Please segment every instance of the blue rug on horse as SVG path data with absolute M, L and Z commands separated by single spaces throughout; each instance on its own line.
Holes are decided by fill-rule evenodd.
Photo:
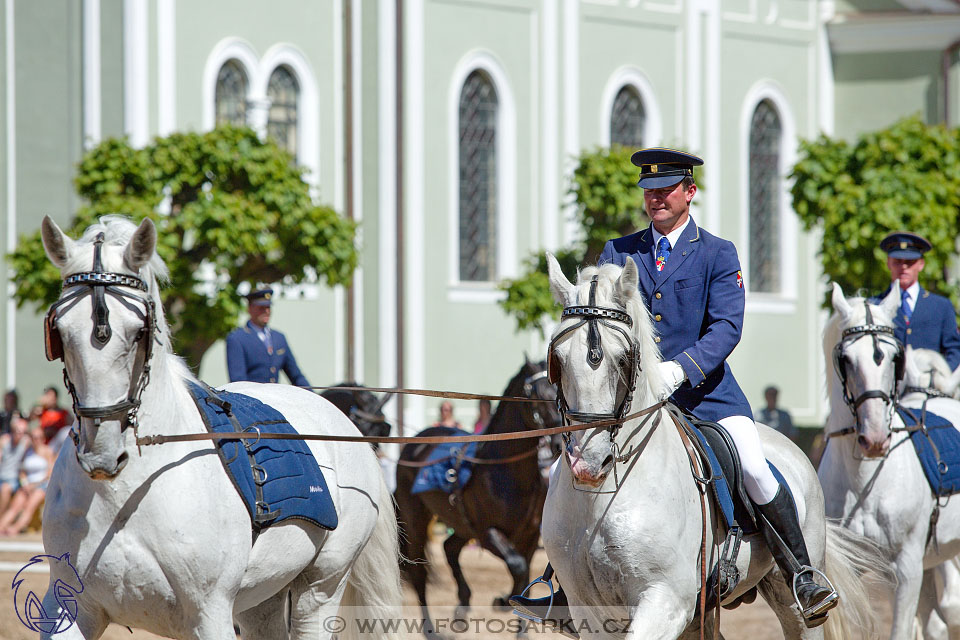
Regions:
M 919 429 L 911 433 L 911 438 L 922 467 L 933 492 L 938 496 L 946 496 L 960 492 L 960 432 L 945 418 L 925 411 L 922 418 L 925 429 Z M 898 406 L 898 412 L 907 427 L 915 426 L 921 420 L 921 412 L 917 410 L 907 410 Z
M 463 456 L 472 457 L 475 453 L 478 443 L 444 443 L 436 445 L 424 462 L 436 461 L 421 468 L 418 473 L 411 488 L 411 494 L 416 494 L 428 491 L 439 490 L 450 493 L 466 485 L 472 474 L 472 463 L 461 459 Z M 465 436 L 472 435 L 465 431 L 451 427 L 430 435 L 455 436 Z
M 291 518 L 304 519 L 330 531 L 337 527 L 338 517 L 324 477 L 312 453 L 303 440 L 217 440 L 217 449 L 224 467 L 247 507 L 254 527 L 258 531 Z M 243 431 L 267 433 L 297 433 L 279 411 L 250 396 L 219 390 L 189 382 L 188 387 L 209 432 L 228 433 Z

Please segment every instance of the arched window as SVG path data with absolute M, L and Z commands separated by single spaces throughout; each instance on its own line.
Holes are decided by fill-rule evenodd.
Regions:
M 749 185 L 750 289 L 759 292 L 779 292 L 781 288 L 780 247 L 780 229 L 781 183 L 780 168 L 782 129 L 779 115 L 770 101 L 764 100 L 757 105 L 752 118 L 749 142 Z
M 267 135 L 275 141 L 278 146 L 285 149 L 296 157 L 297 151 L 297 131 L 299 86 L 295 77 L 288 67 L 280 66 L 274 70 L 270 77 L 267 92 L 271 103 L 267 126 Z
M 459 116 L 459 281 L 493 281 L 496 275 L 497 235 L 497 163 L 496 146 L 498 111 L 498 101 L 495 89 L 489 77 L 481 71 L 474 71 L 467 77 L 460 95 Z
M 610 125 L 610 145 L 619 144 L 629 148 L 643 148 L 643 135 L 646 122 L 646 116 L 642 100 L 638 91 L 633 87 L 628 85 L 621 88 L 616 96 L 612 107 Z
M 231 59 L 221 67 L 217 77 L 215 95 L 215 103 L 216 125 L 228 123 L 239 126 L 245 125 L 246 119 L 246 101 L 248 80 L 245 73 L 240 64 Z

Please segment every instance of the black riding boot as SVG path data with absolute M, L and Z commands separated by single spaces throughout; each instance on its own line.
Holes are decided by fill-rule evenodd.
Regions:
M 551 595 L 540 598 L 529 598 L 522 595 L 513 595 L 509 598 L 509 602 L 515 609 L 514 613 L 524 618 L 557 628 L 563 633 L 564 627 L 571 622 L 567 598 L 560 586 Z M 541 582 L 549 585 L 554 573 L 552 566 L 548 563 L 542 576 L 529 585 L 527 589 L 534 584 Z M 574 633 L 566 632 L 571 637 L 577 637 Z
M 767 526 L 761 525 L 763 536 L 788 585 L 794 593 L 806 626 L 810 628 L 823 624 L 826 620 L 827 612 L 838 604 L 839 596 L 834 589 L 819 585 L 813 579 L 814 573 L 792 499 L 786 490 L 781 486 L 772 502 L 756 507 L 774 531 Z M 793 559 L 788 557 L 776 538 L 778 534 L 793 555 Z

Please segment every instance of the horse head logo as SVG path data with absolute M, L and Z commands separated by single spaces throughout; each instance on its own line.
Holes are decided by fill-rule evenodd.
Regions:
M 68 552 L 60 556 L 38 555 L 31 558 L 30 562 L 20 569 L 14 578 L 11 586 L 14 591 L 15 610 L 21 623 L 32 631 L 49 634 L 56 634 L 67 630 L 75 623 L 78 612 L 77 596 L 83 591 L 83 584 L 75 568 L 70 561 Z M 49 613 L 45 610 L 41 599 L 34 592 L 27 589 L 23 584 L 26 573 L 37 571 L 33 567 L 44 562 L 48 563 L 52 579 L 56 575 L 56 580 L 52 584 L 52 591 L 56 599 L 57 610 Z

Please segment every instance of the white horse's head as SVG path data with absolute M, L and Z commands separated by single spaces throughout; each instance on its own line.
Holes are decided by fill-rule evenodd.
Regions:
M 651 385 L 656 388 L 660 356 L 650 315 L 638 290 L 638 273 L 636 264 L 628 258 L 624 267 L 609 264 L 582 269 L 575 286 L 567 280 L 555 258 L 548 254 L 549 278 L 554 297 L 567 311 L 552 337 L 548 366 L 570 421 L 586 423 L 621 417 L 629 413 L 632 401 L 636 410 L 654 402 Z M 614 467 L 618 448 L 614 438 L 615 428 L 600 427 L 572 433 L 565 446 L 565 458 L 577 483 L 598 487 Z M 578 313 L 576 308 L 599 309 L 602 315 L 593 315 L 589 312 Z M 635 381 L 636 393 L 630 388 Z
M 841 428 L 845 416 L 850 412 L 855 422 L 857 442 L 866 457 L 881 457 L 889 450 L 897 384 L 903 372 L 903 348 L 893 334 L 893 320 L 900 304 L 900 297 L 895 288 L 877 305 L 858 297 L 845 298 L 840 286 L 834 282 L 832 300 L 835 312 L 828 323 L 824 337 L 824 350 L 827 362 L 834 362 L 828 369 L 831 414 L 827 429 L 828 434 Z
M 125 430 L 134 420 L 149 373 L 156 334 L 165 329 L 156 278 L 166 278 L 166 268 L 155 252 L 157 233 L 153 223 L 147 218 L 138 226 L 120 216 L 106 216 L 86 230 L 79 241 L 72 240 L 47 216 L 42 221 L 42 240 L 48 257 L 61 271 L 65 283 L 60 298 L 52 307 L 46 321 L 48 359 L 63 358 L 69 391 L 72 395 L 78 422 L 74 436 L 80 466 L 93 479 L 112 479 L 125 467 L 128 457 L 125 448 Z
M 911 389 L 929 389 L 953 397 L 960 386 L 960 367 L 955 371 L 951 371 L 946 360 L 940 352 L 930 349 L 916 349 L 907 345 L 906 352 L 905 369 L 903 383 L 904 393 L 909 393 Z

